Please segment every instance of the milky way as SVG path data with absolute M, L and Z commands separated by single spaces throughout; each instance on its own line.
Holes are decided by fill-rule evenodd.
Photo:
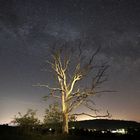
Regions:
M 102 48 L 99 55 L 100 58 L 108 60 L 110 65 L 109 74 L 109 79 L 105 87 L 109 89 L 117 90 L 117 93 L 106 94 L 95 100 L 100 107 L 100 108 L 107 109 L 111 112 L 113 117 L 119 119 L 126 119 L 140 121 L 139 101 L 140 97 L 140 39 L 140 4 L 139 0 L 62 0 L 1 0 L 0 3 L 0 78 L 0 110 L 0 123 L 9 122 L 18 111 L 24 111 L 28 108 L 33 108 L 38 109 L 39 114 L 43 113 L 46 103 L 42 102 L 42 97 L 47 93 L 46 89 L 39 89 L 31 85 L 42 81 L 46 82 L 50 81 L 47 73 L 41 71 L 41 68 L 46 58 L 50 58 L 48 51 L 55 41 L 65 42 L 63 41 L 72 42 L 79 40 L 85 40 L 86 44 L 83 48 L 85 55 L 90 55 L 90 53 L 98 47 L 101 46 Z

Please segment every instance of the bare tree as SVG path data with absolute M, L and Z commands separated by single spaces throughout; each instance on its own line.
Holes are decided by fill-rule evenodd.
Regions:
M 95 108 L 93 100 L 93 96 L 97 94 L 97 93 L 106 92 L 108 91 L 103 90 L 99 90 L 100 85 L 106 81 L 107 79 L 105 73 L 109 66 L 106 62 L 100 65 L 95 65 L 94 62 L 96 56 L 100 50 L 100 48 L 99 48 L 94 52 L 91 54 L 89 54 L 91 57 L 87 59 L 85 57 L 83 60 L 83 53 L 80 46 L 81 46 L 81 42 L 80 42 L 77 48 L 79 48 L 78 54 L 76 55 L 75 56 L 74 62 L 71 62 L 73 58 L 71 52 L 65 44 L 61 48 L 57 49 L 54 49 L 54 51 L 52 51 L 52 61 L 47 61 L 51 66 L 52 69 L 55 74 L 58 83 L 58 87 L 50 87 L 49 85 L 43 84 L 37 84 L 37 86 L 44 87 L 48 88 L 50 91 L 49 95 L 46 97 L 51 97 L 59 99 L 61 101 L 62 109 L 62 120 L 63 118 L 62 131 L 64 133 L 68 133 L 68 117 L 70 113 L 80 106 L 83 105 L 87 107 L 91 110 L 94 111 L 95 115 L 90 114 L 83 112 L 78 114 L 76 113 L 73 115 L 86 115 L 92 117 L 109 117 L 110 115 L 107 110 L 107 115 L 98 115 L 98 110 Z M 86 87 L 82 86 L 82 88 L 79 87 L 80 81 L 84 80 L 94 69 L 94 73 L 95 72 L 93 77 L 91 76 L 92 77 L 92 81 L 90 85 L 90 87 Z M 77 59 L 77 64 L 76 62 Z

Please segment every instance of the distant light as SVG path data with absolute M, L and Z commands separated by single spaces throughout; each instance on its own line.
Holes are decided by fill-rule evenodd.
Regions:
M 74 125 L 72 128 L 73 129 L 75 129 Z
M 52 131 L 52 128 L 49 128 L 49 131 Z
M 127 134 L 127 131 L 124 129 L 118 129 L 114 130 L 111 130 L 111 133 L 116 133 L 123 134 Z
M 95 130 L 91 129 L 88 129 L 89 132 L 93 132 Z
M 104 134 L 106 132 L 104 131 L 100 131 Z
M 111 130 L 111 133 L 117 133 L 117 131 L 115 130 Z

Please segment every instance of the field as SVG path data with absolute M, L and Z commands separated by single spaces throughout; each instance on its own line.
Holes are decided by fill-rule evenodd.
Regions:
M 129 140 L 127 139 L 135 140 L 139 139 L 138 137 L 130 136 L 127 135 L 123 136 L 97 136 L 99 137 L 91 136 L 82 136 L 70 135 L 66 136 L 62 135 L 15 135 L 5 134 L 7 135 L 2 135 L 0 136 L 0 140 Z
M 30 128 L 24 127 L 26 128 L 20 127 L 14 127 L 6 125 L 2 125 L 1 127 L 0 125 L 0 140 L 129 140 L 135 140 L 140 139 L 140 129 L 130 129 L 127 134 L 119 134 L 109 133 L 111 132 L 102 133 L 102 131 L 95 131 L 97 132 L 90 131 L 86 129 L 70 129 L 69 132 L 71 132 L 67 135 L 63 135 L 60 131 L 54 131 L 54 129 L 49 129 L 38 127 L 33 129 L 32 127 Z
M 36 132 L 22 131 L 24 130 L 15 129 L 7 127 L 6 129 L 0 129 L 0 140 L 126 140 L 130 139 L 131 140 L 136 140 L 140 138 L 140 134 L 138 133 L 133 135 L 131 134 L 120 135 L 112 134 L 105 134 L 97 133 L 99 134 L 92 133 L 88 133 L 83 131 L 82 133 L 75 132 L 68 135 L 63 135 L 60 133 L 47 133 L 45 132 L 44 134 Z

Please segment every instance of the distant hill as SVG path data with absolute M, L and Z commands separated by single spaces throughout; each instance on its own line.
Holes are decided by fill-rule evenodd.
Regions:
M 69 123 L 70 128 L 73 127 L 77 128 L 92 129 L 102 130 L 107 129 L 114 129 L 129 128 L 136 129 L 137 127 L 140 131 L 140 123 L 138 122 L 133 121 L 117 120 L 100 119 L 99 119 L 94 119 L 96 120 L 90 120 L 78 121 Z M 6 128 L 12 128 L 12 126 L 8 126 L 7 124 L 5 125 L 0 125 L 0 130 Z
M 98 130 L 103 129 L 112 129 L 127 128 L 140 128 L 140 123 L 133 121 L 116 120 L 101 119 L 98 119 L 94 120 L 90 120 L 78 121 L 75 123 L 71 123 L 70 126 L 74 126 L 79 128 L 83 128 L 96 129 L 100 129 Z

